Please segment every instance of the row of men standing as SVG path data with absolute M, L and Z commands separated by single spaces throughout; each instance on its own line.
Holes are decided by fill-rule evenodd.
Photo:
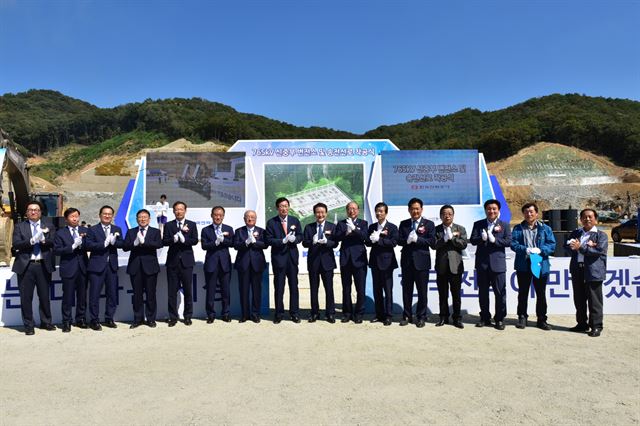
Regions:
M 275 323 L 280 323 L 285 315 L 284 302 L 285 281 L 289 284 L 289 315 L 293 322 L 300 322 L 298 284 L 298 243 L 309 249 L 307 262 L 311 293 L 310 323 L 320 319 L 318 294 L 321 280 L 325 289 L 325 317 L 328 322 L 335 323 L 335 299 L 333 293 L 333 272 L 336 266 L 333 249 L 340 243 L 340 265 L 343 293 L 342 322 L 362 323 L 364 312 L 366 268 L 371 267 L 375 302 L 375 322 L 391 325 L 393 304 L 393 271 L 398 268 L 393 247 L 402 246 L 401 257 L 403 300 L 402 326 L 412 323 L 424 328 L 427 315 L 428 274 L 431 267 L 430 248 L 436 249 L 435 265 L 440 307 L 438 326 L 449 323 L 448 293 L 452 294 L 454 327 L 463 328 L 460 306 L 460 289 L 463 270 L 462 252 L 468 244 L 464 226 L 453 223 L 454 208 L 447 204 L 440 209 L 442 224 L 437 226 L 422 216 L 422 200 L 413 197 L 408 204 L 410 218 L 401 222 L 399 228 L 387 221 L 388 206 L 382 202 L 375 206 L 376 223 L 370 225 L 359 217 L 358 203 L 351 202 L 346 206 L 347 218 L 336 224 L 326 221 L 327 206 L 320 202 L 313 207 L 316 220 L 302 230 L 298 219 L 288 214 L 290 204 L 286 198 L 276 200 L 278 214 L 267 222 L 265 230 L 256 226 L 256 212 L 249 210 L 244 213 L 245 226 L 235 230 L 223 223 L 225 210 L 218 205 L 211 210 L 212 224 L 203 229 L 200 241 L 205 252 L 206 310 L 208 324 L 216 319 L 214 299 L 218 285 L 222 298 L 221 320 L 229 322 L 231 261 L 229 247 L 238 251 L 234 268 L 238 271 L 242 314 L 240 322 L 260 320 L 262 274 L 266 266 L 263 250 L 270 246 L 274 277 Z M 66 333 L 72 328 L 71 306 L 76 303 L 76 326 L 101 330 L 98 314 L 99 298 L 104 285 L 107 299 L 103 325 L 113 328 L 117 296 L 117 248 L 131 252 L 127 269 L 133 289 L 134 328 L 144 324 L 156 327 L 156 286 L 159 269 L 157 249 L 168 245 L 167 265 L 169 327 L 175 326 L 178 321 L 177 296 L 180 289 L 185 293 L 184 324 L 191 325 L 193 312 L 192 279 L 195 262 L 192 247 L 199 242 L 196 223 L 186 219 L 187 205 L 181 201 L 173 204 L 175 219 L 167 223 L 163 233 L 149 225 L 151 215 L 144 208 L 137 213 L 138 226 L 129 230 L 123 239 L 121 229 L 112 224 L 114 209 L 105 205 L 100 211 L 100 223 L 90 228 L 79 227 L 80 212 L 72 207 L 64 212 L 67 225 L 56 233 L 40 222 L 41 208 L 36 201 L 27 207 L 28 220 L 18 225 L 14 232 L 14 248 L 19 252 L 13 267 L 18 276 L 25 333 L 33 334 L 34 324 L 31 303 L 34 287 L 39 291 L 41 328 L 53 331 L 47 291 L 54 266 L 52 253 L 60 256 L 60 275 L 63 282 L 62 327 Z M 547 330 L 545 288 L 549 270 L 548 257 L 555 249 L 555 240 L 549 227 L 537 221 L 538 207 L 531 202 L 522 208 L 525 221 L 515 227 L 513 238 L 508 224 L 499 219 L 500 204 L 496 199 L 485 202 L 486 219 L 475 222 L 469 242 L 477 246 L 476 265 L 480 305 L 480 327 L 492 325 L 502 331 L 506 314 L 505 247 L 511 246 L 516 253 L 515 264 L 519 283 L 518 328 L 526 327 L 528 291 L 532 280 L 538 298 L 537 309 L 538 327 Z M 588 209 L 580 213 L 584 228 L 570 242 L 578 324 L 573 331 L 587 331 L 590 327 L 598 336 L 602 328 L 602 295 L 592 283 L 590 259 L 601 259 L 603 243 L 606 263 L 606 237 L 589 231 L 595 212 Z M 541 255 L 541 276 L 535 278 L 531 273 L 531 254 Z M 495 296 L 495 324 L 490 323 L 489 288 L 493 288 Z M 89 284 L 89 325 L 85 322 L 87 275 Z M 414 288 L 419 296 L 415 314 L 412 307 Z M 356 304 L 351 304 L 352 281 L 356 290 Z M 586 313 L 587 300 L 593 312 L 587 323 Z M 372 247 L 368 261 L 365 246 Z

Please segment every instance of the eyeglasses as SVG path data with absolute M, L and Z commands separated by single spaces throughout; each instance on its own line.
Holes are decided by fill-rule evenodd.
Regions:
M 32 212 L 39 212 L 42 210 L 38 208 L 33 209 L 35 208 L 30 208 L 28 209 L 27 210 L 27 211 Z

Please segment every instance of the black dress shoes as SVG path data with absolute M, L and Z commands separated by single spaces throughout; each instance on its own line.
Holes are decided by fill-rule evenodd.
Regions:
M 79 320 L 81 321 L 76 321 L 75 326 L 82 329 L 87 329 L 88 327 L 87 323 L 83 320 Z
M 295 323 L 296 323 L 296 324 L 301 322 L 301 320 L 298 315 L 291 315 L 291 321 Z
M 102 330 L 102 326 L 97 322 L 99 321 L 91 321 L 89 325 L 90 328 L 95 331 L 100 331 Z
M 155 321 L 147 321 L 147 326 L 151 328 L 155 328 L 157 325 Z
M 354 323 L 356 324 L 360 324 L 364 321 L 363 320 L 361 316 L 356 316 L 354 319 Z
M 341 317 L 341 323 L 348 323 L 351 319 L 351 317 L 346 315 Z
M 215 318 L 213 317 L 208 317 L 206 321 L 207 324 L 212 324 L 215 320 Z
M 497 330 L 501 330 L 501 331 L 505 329 L 505 326 L 503 321 L 496 321 L 495 325 L 495 329 Z
M 40 329 L 48 331 L 53 331 L 57 329 L 57 328 L 55 325 L 51 324 L 42 324 L 40 327 Z
M 416 327 L 418 328 L 422 328 L 425 327 L 425 320 L 423 319 L 419 319 L 416 323 Z
M 315 314 L 313 314 L 309 317 L 308 321 L 309 323 L 313 323 L 315 322 L 319 319 L 319 315 Z
M 231 322 L 231 317 L 228 315 L 223 315 L 221 319 L 223 320 L 221 321 L 228 322 L 226 323 Z
M 192 322 L 191 318 L 185 318 L 184 321 L 184 325 L 189 326 L 193 325 L 192 324 Z
M 102 325 L 109 328 L 117 328 L 117 324 L 112 320 L 106 320 Z
M 401 326 L 407 326 L 408 324 L 413 322 L 411 318 L 405 318 L 403 317 L 399 324 Z
M 492 324 L 490 320 L 480 320 L 475 326 L 480 328 L 483 327 L 487 326 L 488 327 L 492 326 Z
M 383 323 L 384 326 L 390 326 L 392 324 L 392 320 L 389 318 L 388 318 L 384 320 Z
M 273 321 L 274 324 L 280 324 L 282 320 L 282 317 L 276 316 Z
M 536 325 L 537 327 L 538 328 L 545 331 L 548 331 L 552 329 L 550 325 L 545 321 L 538 321 Z
M 448 318 L 442 317 L 441 316 L 439 320 L 435 325 L 436 327 L 440 327 L 446 324 L 448 324 Z
M 244 323 L 248 320 L 245 318 L 240 318 L 239 321 L 239 323 Z
M 460 321 L 462 320 L 454 320 L 453 325 L 453 326 L 457 328 L 462 329 L 464 328 L 464 324 Z
M 168 322 L 168 327 L 173 327 L 177 324 L 177 320 L 173 319 L 170 319 Z
M 35 332 L 33 328 L 25 328 L 25 335 L 30 336 L 35 334 Z
M 260 318 L 256 316 L 252 316 L 251 319 L 252 322 L 256 323 L 260 323 Z
M 384 320 L 376 317 L 374 318 L 370 321 L 370 323 L 374 323 L 383 322 Z
M 602 330 L 603 329 L 595 327 L 597 328 L 594 328 L 587 334 L 591 337 L 599 337 L 601 334 Z
M 335 319 L 336 318 L 332 315 L 328 315 L 326 318 L 327 322 L 331 323 L 332 324 L 336 322 Z
M 569 329 L 569 331 L 574 332 L 579 332 L 583 333 L 588 331 L 589 329 L 589 327 L 587 325 L 579 324 Z
M 132 329 L 134 329 L 142 325 L 142 323 L 140 322 L 133 322 L 130 326 L 129 328 Z
M 527 323 L 527 319 L 526 316 L 522 315 L 521 314 L 518 318 L 518 323 L 516 324 L 516 328 L 521 329 L 527 328 L 526 327 Z
M 65 333 L 69 333 L 71 331 L 71 327 L 70 323 L 66 322 L 63 322 L 62 327 L 62 332 Z

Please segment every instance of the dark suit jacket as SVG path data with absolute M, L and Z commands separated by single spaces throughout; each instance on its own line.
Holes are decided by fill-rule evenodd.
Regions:
M 422 271 L 431 269 L 431 261 L 429 248 L 435 244 L 435 226 L 433 222 L 427 219 L 421 218 L 416 231 L 418 237 L 416 242 L 411 244 L 407 244 L 407 238 L 412 230 L 412 219 L 408 219 L 401 222 L 399 228 L 398 244 L 403 247 L 401 255 L 401 266 L 404 268 L 409 267 Z
M 346 266 L 350 263 L 357 268 L 361 268 L 367 266 L 367 257 L 365 243 L 367 236 L 368 225 L 367 221 L 361 219 L 357 219 L 353 222 L 357 229 L 348 234 L 348 228 L 346 224 L 346 218 L 337 224 L 337 233 L 340 244 L 340 267 Z
M 111 234 L 119 233 L 114 245 L 104 246 L 106 237 L 104 232 L 103 225 L 100 223 L 89 228 L 84 244 L 91 255 L 89 259 L 87 270 L 90 272 L 99 273 L 103 272 L 107 265 L 108 260 L 110 268 L 113 272 L 117 272 L 118 266 L 117 248 L 123 248 L 124 243 L 123 234 L 121 228 L 113 224 L 109 225 Z
M 335 256 L 332 248 L 337 247 L 336 232 L 336 225 L 326 220 L 323 225 L 323 232 L 326 240 L 326 244 L 313 244 L 313 236 L 317 234 L 318 228 L 316 222 L 306 225 L 304 230 L 302 243 L 303 247 L 308 248 L 307 263 L 307 268 L 309 272 L 329 271 L 336 268 Z
M 185 239 L 184 244 L 179 240 L 174 243 L 174 235 L 178 233 L 177 220 L 172 220 L 164 225 L 163 236 L 163 246 L 169 246 L 166 261 L 166 267 L 176 267 L 180 265 L 187 268 L 195 266 L 195 260 L 192 246 L 198 244 L 198 234 L 196 222 L 184 219 L 184 223 L 189 228 L 188 232 L 183 232 Z
M 489 240 L 483 242 L 481 234 L 483 229 L 487 230 L 488 224 L 485 218 L 474 223 L 470 240 L 471 244 L 477 247 L 475 258 L 475 268 L 485 270 L 490 268 L 492 272 L 506 272 L 505 247 L 510 247 L 512 238 L 509 224 L 499 219 L 496 224 L 500 226 L 500 231 L 493 230 L 492 232 L 496 239 L 496 243 L 490 243 Z
M 244 226 L 236 229 L 234 236 L 233 245 L 237 252 L 234 268 L 237 270 L 247 271 L 251 268 L 255 271 L 263 271 L 266 266 L 266 261 L 264 251 L 267 247 L 265 240 L 265 230 L 254 225 L 254 235 L 256 242 L 247 246 L 245 243 L 248 237 L 248 228 Z
M 441 224 L 435 227 L 435 243 L 433 248 L 436 250 L 435 265 L 435 269 L 438 274 L 445 274 L 449 272 L 453 274 L 463 274 L 464 268 L 462 258 L 462 252 L 468 244 L 466 230 L 463 226 L 453 223 L 452 228 L 453 238 L 445 242 L 444 237 L 444 226 Z
M 157 254 L 157 250 L 162 248 L 162 243 L 161 234 L 159 230 L 148 225 L 144 237 L 146 242 L 137 246 L 133 244 L 139 231 L 139 227 L 129 229 L 124 240 L 123 251 L 131 251 L 127 268 L 127 274 L 134 275 L 141 271 L 148 275 L 157 274 L 160 269 Z
M 369 258 L 369 267 L 381 270 L 392 270 L 398 268 L 398 264 L 396 258 L 394 249 L 397 244 L 398 234 L 398 228 L 393 224 L 387 221 L 387 222 L 383 230 L 377 243 L 372 243 L 370 236 L 378 227 L 378 222 L 369 225 L 367 238 L 365 242 L 367 246 L 372 247 Z
M 18 274 L 23 274 L 27 268 L 33 252 L 33 247 L 30 242 L 32 235 L 32 228 L 29 221 L 27 220 L 16 225 L 13 231 L 12 240 L 12 246 L 17 252 L 12 271 Z M 40 229 L 48 228 L 49 232 L 45 233 L 45 241 L 40 243 L 41 255 L 45 269 L 48 273 L 52 273 L 55 269 L 55 258 L 53 251 L 55 232 L 53 224 L 42 218 L 40 222 Z
M 231 271 L 231 260 L 229 251 L 229 247 L 233 247 L 233 243 L 234 233 L 231 227 L 223 223 L 221 231 L 224 237 L 223 241 L 217 246 L 215 245 L 216 237 L 214 223 L 202 229 L 201 240 L 201 248 L 206 251 L 204 267 L 204 272 L 214 272 L 218 267 L 225 273 Z
M 275 216 L 268 221 L 266 225 L 265 234 L 267 244 L 271 247 L 271 259 L 274 268 L 285 268 L 288 262 L 291 262 L 297 266 L 299 259 L 299 254 L 297 246 L 302 240 L 302 230 L 299 220 L 290 215 L 287 218 L 287 234 L 293 230 L 296 238 L 294 243 L 283 243 L 283 240 L 286 235 L 282 227 L 282 222 L 279 216 Z
M 585 281 L 603 281 L 606 277 L 606 265 L 608 245 L 608 238 L 605 232 L 599 231 L 597 232 L 590 232 L 589 240 L 595 242 L 597 246 L 591 247 L 582 247 L 578 250 L 583 256 Z M 574 274 L 578 268 L 578 252 L 569 249 L 571 255 L 570 268 L 571 273 Z M 582 227 L 573 231 L 570 235 L 569 239 L 575 239 L 579 240 L 584 231 Z
M 74 241 L 70 229 L 66 226 L 57 231 L 54 240 L 54 254 L 60 256 L 59 273 L 61 278 L 73 278 L 79 272 L 86 275 L 88 261 L 87 250 L 85 246 L 86 236 L 89 230 L 85 227 L 78 226 L 78 232 L 79 236 L 83 236 L 83 244 L 79 247 L 75 249 L 72 248 Z

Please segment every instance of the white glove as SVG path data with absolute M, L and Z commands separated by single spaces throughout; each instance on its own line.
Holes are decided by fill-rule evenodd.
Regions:
M 110 235 L 110 244 L 113 245 L 116 243 L 117 238 L 119 235 L 119 233 L 115 233 Z
M 138 233 L 136 239 L 134 242 L 134 246 L 138 246 L 139 245 L 144 244 L 145 239 L 143 235 L 139 232 Z
M 256 243 L 256 239 L 254 235 L 252 234 L 254 233 L 250 233 L 249 235 L 249 239 L 251 242 L 252 243 Z
M 409 235 L 408 234 L 407 240 L 407 244 L 415 243 L 417 240 L 417 235 L 415 231 L 413 229 Z
M 372 243 L 376 243 L 379 241 L 380 237 L 380 231 L 375 231 L 370 235 L 370 239 Z
M 43 230 L 38 229 L 38 230 L 34 236 L 33 235 L 32 240 L 33 244 L 35 244 L 44 240 L 44 235 L 42 231 Z
M 179 240 L 179 233 L 175 233 L 177 234 L 174 234 L 173 239 L 174 243 L 177 243 Z
M 348 233 L 355 231 L 356 227 L 351 218 L 347 218 L 346 223 L 346 224 L 348 228 Z
M 218 246 L 223 242 L 224 238 L 225 237 L 221 234 L 218 234 L 215 241 L 215 245 Z
M 317 242 L 319 243 L 317 244 L 326 244 L 327 242 L 326 236 L 323 233 L 322 238 L 319 238 Z
M 74 249 L 74 250 L 82 245 L 82 237 L 78 236 L 79 237 L 74 238 L 74 242 L 72 245 L 72 249 Z
M 317 233 L 313 235 L 312 241 L 313 245 L 316 245 L 318 242 L 318 237 Z
M 253 243 L 251 236 L 250 236 L 245 240 L 245 244 L 247 247 Z
M 487 231 L 484 229 L 483 228 L 481 235 L 483 241 L 487 241 L 488 237 Z
M 526 250 L 526 254 L 528 255 L 532 253 L 531 248 L 527 247 Z
M 535 247 L 530 249 L 530 253 L 539 254 L 541 253 L 541 250 L 539 248 Z
M 489 242 L 494 243 L 495 243 L 496 239 L 493 233 L 494 232 L 488 232 L 487 236 L 489 241 Z
M 180 242 L 183 243 L 185 243 L 185 237 L 183 233 L 181 232 L 178 233 L 178 234 Z
M 295 243 L 296 238 L 294 232 L 292 231 L 287 237 L 287 241 L 291 243 Z

